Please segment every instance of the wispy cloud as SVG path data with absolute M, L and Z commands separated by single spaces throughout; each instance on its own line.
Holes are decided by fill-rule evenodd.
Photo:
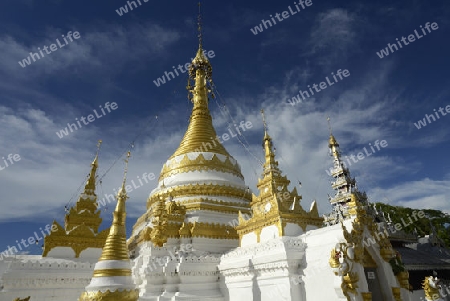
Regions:
M 174 30 L 161 27 L 160 25 L 148 23 L 127 25 L 109 24 L 102 23 L 93 28 L 92 26 L 75 25 L 64 29 L 58 28 L 48 28 L 44 34 L 34 38 L 31 42 L 25 44 L 8 35 L 0 36 L 0 51 L 4 54 L 0 60 L 0 66 L 3 73 L 18 79 L 32 81 L 38 80 L 44 76 L 83 74 L 87 72 L 99 73 L 110 76 L 122 71 L 128 63 L 133 62 L 136 67 L 136 62 L 147 62 L 160 59 L 168 46 L 178 41 L 180 37 L 179 33 Z M 62 35 L 66 35 L 68 31 L 76 31 L 80 32 L 81 37 L 77 40 L 52 53 L 45 56 L 26 68 L 22 68 L 18 63 L 32 52 L 38 52 L 38 47 L 42 48 L 46 45 L 54 44 L 58 37 L 62 42 Z M 114 66 L 109 62 L 115 62 Z
M 306 45 L 309 50 L 306 55 L 319 55 L 321 65 L 328 65 L 332 62 L 338 59 L 341 62 L 347 58 L 352 53 L 358 51 L 357 43 L 359 39 L 358 32 L 358 28 L 359 20 L 356 14 L 348 10 L 339 8 L 334 8 L 318 14 L 315 21 L 312 29 L 310 33 L 310 40 Z

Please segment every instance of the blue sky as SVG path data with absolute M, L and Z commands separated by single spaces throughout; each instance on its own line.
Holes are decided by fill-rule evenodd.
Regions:
M 449 132 L 450 116 L 443 116 L 419 129 L 413 124 L 442 107 L 450 106 L 450 58 L 449 25 L 450 5 L 444 1 L 318 1 L 255 35 L 250 31 L 272 15 L 295 8 L 293 1 L 234 1 L 203 3 L 204 49 L 213 51 L 213 79 L 220 97 L 210 105 L 217 133 L 222 136 L 231 120 L 248 121 L 254 126 L 243 133 L 249 144 L 250 154 L 234 137 L 223 144 L 241 165 L 247 183 L 254 192 L 261 168 L 254 156 L 263 159 L 261 144 L 263 128 L 259 111 L 264 108 L 281 167 L 292 182 L 292 189 L 301 180 L 302 206 L 308 210 L 312 200 L 316 198 L 321 214 L 330 211 L 326 193 L 331 193 L 330 179 L 325 171 L 332 163 L 327 147 L 329 132 L 326 117 L 330 116 L 334 133 L 345 156 L 356 155 L 377 141 L 386 140 L 388 145 L 349 167 L 360 187 L 367 192 L 372 200 L 419 208 L 433 208 L 450 212 Z M 5 0 L 0 10 L 0 77 L 0 157 L 19 154 L 21 158 L 0 171 L 1 204 L 0 219 L 0 250 L 32 235 L 55 219 L 63 224 L 64 208 L 86 177 L 99 139 L 103 140 L 99 163 L 100 175 L 107 171 L 96 194 L 112 193 L 121 183 L 123 165 L 119 158 L 135 140 L 129 170 L 130 181 L 147 172 L 158 176 L 164 162 L 174 152 L 186 129 L 191 107 L 185 88 L 187 78 L 186 72 L 158 87 L 152 82 L 179 64 L 187 63 L 197 50 L 197 1 L 162 2 L 148 1 L 121 16 L 115 11 L 128 3 L 116 0 L 99 3 L 84 1 L 67 1 Z M 146 199 L 156 184 L 154 180 L 130 193 L 128 231 L 145 209 Z M 438 28 L 381 59 L 376 52 L 413 33 L 428 22 L 438 24 Z M 49 47 L 69 31 L 79 32 L 80 37 L 24 67 L 17 63 L 45 46 Z M 287 101 L 314 84 L 318 85 L 340 69 L 348 71 L 350 75 L 294 105 Z M 95 108 L 101 116 L 61 139 L 55 134 L 76 120 L 93 113 Z M 103 114 L 98 110 L 108 102 L 117 104 L 117 109 Z M 112 206 L 103 212 L 105 229 L 111 222 Z M 26 251 L 40 253 L 40 246 L 32 246 Z M 225 105 L 230 114 L 224 114 L 219 105 Z

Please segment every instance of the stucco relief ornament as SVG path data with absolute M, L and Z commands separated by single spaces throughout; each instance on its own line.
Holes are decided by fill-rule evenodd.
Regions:
M 430 276 L 426 277 L 422 285 L 425 295 L 425 300 L 430 301 L 444 301 L 440 293 L 441 286 L 440 281 L 441 280 L 436 277 L 436 273 L 435 276 Z
M 351 295 L 357 294 L 357 283 L 359 279 L 358 273 L 352 272 L 353 267 L 353 263 L 355 259 L 355 249 L 353 244 L 347 243 L 337 243 L 335 247 L 331 252 L 331 255 L 329 261 L 330 266 L 337 277 L 335 281 L 335 289 L 338 296 L 342 297 L 346 296 L 347 300 L 351 300 Z
M 167 242 L 167 238 L 166 231 L 168 223 L 168 215 L 167 213 L 164 199 L 161 197 L 155 209 L 155 215 L 153 221 L 152 220 L 153 228 L 150 234 L 151 240 L 155 246 L 161 247 Z

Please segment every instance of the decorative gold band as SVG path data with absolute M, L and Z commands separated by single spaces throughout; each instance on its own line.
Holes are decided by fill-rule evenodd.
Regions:
M 104 277 L 123 276 L 131 276 L 131 270 L 129 269 L 101 269 L 99 270 L 94 270 L 94 274 L 93 277 Z

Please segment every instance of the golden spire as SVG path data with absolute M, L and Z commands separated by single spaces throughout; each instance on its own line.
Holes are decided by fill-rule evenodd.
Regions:
M 113 222 L 99 261 L 112 260 L 129 260 L 129 257 L 126 244 L 126 228 L 125 224 L 126 218 L 126 207 L 125 203 L 128 198 L 125 188 L 129 157 L 131 156 L 129 151 L 125 160 L 125 166 L 124 175 L 123 179 L 122 186 L 117 195 L 117 204 L 115 210 L 113 214 Z M 94 275 L 95 278 L 95 272 Z
M 96 234 L 102 221 L 100 217 L 100 212 L 96 203 L 97 199 L 97 195 L 95 194 L 96 186 L 96 176 L 98 165 L 98 156 L 102 140 L 98 140 L 97 149 L 95 157 L 91 165 L 91 170 L 87 179 L 84 190 L 81 194 L 75 205 L 71 208 L 66 208 L 67 213 L 65 217 L 65 230 L 70 231 L 76 227 L 84 224 L 92 229 Z
M 337 141 L 332 133 L 332 129 L 330 121 L 330 117 L 327 117 L 328 125 L 330 133 L 329 142 L 329 147 L 331 150 L 332 154 L 334 158 L 340 160 L 339 145 Z
M 198 29 L 199 47 L 197 53 L 189 68 L 189 79 L 187 89 L 189 93 L 189 97 L 194 106 L 191 114 L 188 128 L 178 148 L 171 158 L 192 152 L 211 152 L 221 154 L 226 156 L 230 156 L 229 154 L 221 144 L 217 138 L 216 132 L 212 124 L 212 118 L 208 109 L 209 95 L 211 91 L 210 83 L 212 79 L 212 68 L 208 59 L 205 55 L 202 46 L 203 40 L 200 4 L 199 5 Z
M 262 115 L 264 129 L 265 135 L 265 139 L 267 135 L 268 138 L 268 128 L 265 118 L 264 111 L 262 108 L 261 111 L 260 111 Z
M 265 135 L 264 133 L 263 145 L 265 152 L 265 156 L 264 171 L 269 170 L 276 168 L 277 170 L 278 163 L 275 159 L 275 155 L 273 149 L 273 145 L 272 140 L 268 133 L 268 127 L 265 118 L 264 111 L 265 110 L 261 109 L 261 113 L 263 121 L 264 129 Z
M 96 156 L 95 156 L 94 160 L 91 164 L 92 168 L 85 186 L 85 191 L 84 191 L 87 195 L 87 190 L 91 190 L 95 195 L 95 186 L 96 178 L 95 180 L 96 175 L 96 171 L 98 167 L 98 156 L 101 144 L 102 144 L 102 140 L 99 140 L 97 146 Z

